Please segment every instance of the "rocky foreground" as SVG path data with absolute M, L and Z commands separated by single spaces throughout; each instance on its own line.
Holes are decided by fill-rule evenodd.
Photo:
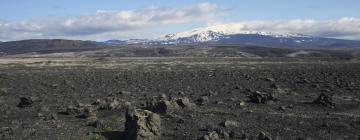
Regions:
M 290 61 L 279 60 L 275 61 L 235 59 L 229 60 L 221 59 L 185 60 L 178 58 L 179 63 L 169 63 L 155 59 L 148 63 L 134 63 L 134 61 L 122 61 L 117 67 L 107 68 L 101 67 L 42 65 L 43 66 L 6 64 L 1 66 L 0 79 L 0 139 L 52 139 L 66 140 L 71 139 L 98 140 L 107 139 L 114 140 L 127 139 L 131 140 L 136 139 L 140 140 L 191 139 L 216 140 L 225 139 L 253 139 L 260 140 L 283 139 L 297 139 L 301 140 L 320 139 L 360 139 L 360 63 L 356 61 L 339 60 L 335 61 L 322 60 Z

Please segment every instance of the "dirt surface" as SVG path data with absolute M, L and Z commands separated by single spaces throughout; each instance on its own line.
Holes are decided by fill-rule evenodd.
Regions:
M 129 106 L 141 109 L 147 109 L 160 115 L 161 128 L 153 135 L 161 133 L 160 139 L 168 140 L 177 139 L 319 139 L 327 140 L 332 139 L 360 139 L 360 61 L 356 60 L 286 59 L 203 58 L 137 58 L 105 59 L 96 59 L 61 60 L 43 59 L 4 59 L 0 65 L 0 139 L 31 139 L 38 140 L 47 139 L 52 140 L 87 139 L 124 139 L 127 134 L 125 130 L 126 112 Z

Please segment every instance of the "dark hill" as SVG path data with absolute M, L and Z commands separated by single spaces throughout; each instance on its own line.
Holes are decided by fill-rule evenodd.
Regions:
M 26 40 L 16 41 L 4 42 L 0 44 L 0 52 L 3 54 L 19 54 L 35 52 L 38 53 L 50 53 L 69 52 L 73 52 L 86 51 L 100 49 L 102 48 L 100 44 L 96 42 L 92 41 L 69 40 L 57 39 L 33 39 L 31 40 Z

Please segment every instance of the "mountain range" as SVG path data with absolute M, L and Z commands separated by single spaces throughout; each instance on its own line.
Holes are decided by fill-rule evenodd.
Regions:
M 0 55 L 18 54 L 27 53 L 49 53 L 68 52 L 87 51 L 98 50 L 103 48 L 129 46 L 158 46 L 162 47 L 181 46 L 254 46 L 282 48 L 300 48 L 298 49 L 307 48 L 360 48 L 360 41 L 329 38 L 305 35 L 301 34 L 281 33 L 250 31 L 244 31 L 234 28 L 227 28 L 230 26 L 213 26 L 209 27 L 199 28 L 183 32 L 168 34 L 161 38 L 156 40 L 144 39 L 115 40 L 111 40 L 99 42 L 93 41 L 70 40 L 58 39 L 35 39 L 16 41 L 0 42 Z
M 172 34 L 165 35 L 163 38 L 155 40 L 140 39 L 120 40 L 111 40 L 102 42 L 106 44 L 117 45 L 139 44 L 148 45 L 171 45 L 194 44 L 251 44 L 271 46 L 282 47 L 306 47 L 311 48 L 315 47 L 318 48 L 351 47 L 360 47 L 360 41 L 352 40 L 339 39 L 311 36 L 300 34 L 278 33 L 267 32 L 249 31 L 228 32 L 219 30 L 213 30 L 205 28 L 206 29 L 196 29 L 184 32 Z

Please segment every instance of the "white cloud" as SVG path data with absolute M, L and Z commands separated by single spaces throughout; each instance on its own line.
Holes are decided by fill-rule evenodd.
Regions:
M 204 27 L 211 30 L 215 30 L 227 32 L 253 31 L 275 32 L 278 33 L 299 33 L 309 35 L 327 37 L 342 38 L 355 39 L 359 39 L 360 33 L 360 19 L 351 17 L 345 17 L 340 19 L 330 20 L 317 20 L 307 19 L 303 20 L 301 19 L 278 21 L 260 21 L 262 20 L 254 21 L 245 21 L 232 23 L 220 24 L 210 24 L 210 26 Z
M 196 21 L 205 21 L 210 19 L 216 15 L 215 11 L 217 8 L 217 4 L 207 3 L 199 3 L 201 4 L 187 6 L 178 8 L 160 7 L 153 6 L 138 10 L 120 11 L 103 11 L 99 10 L 95 14 L 91 14 L 72 17 L 55 17 L 50 19 L 36 20 L 30 20 L 18 22 L 14 22 L 0 21 L 0 40 L 14 40 L 34 38 L 87 38 L 87 36 L 97 36 L 103 34 L 123 34 L 121 32 L 127 32 L 143 30 L 164 25 L 169 25 L 186 23 Z
M 9 40 L 17 40 L 35 38 L 56 38 L 79 39 L 97 40 L 106 39 L 146 38 L 164 33 L 153 33 L 156 29 L 164 31 L 164 25 L 172 25 L 185 24 L 197 21 L 218 21 L 219 17 L 224 16 L 227 11 L 224 7 L 211 3 L 201 3 L 199 4 L 186 6 L 177 8 L 152 6 L 137 10 L 111 11 L 100 10 L 93 14 L 84 15 L 69 17 L 56 17 L 44 19 L 20 21 L 0 21 L 0 40 L 6 41 Z M 345 17 L 340 19 L 326 20 L 300 19 L 276 21 L 266 21 L 262 20 L 250 21 L 245 21 L 221 24 L 214 24 L 217 26 L 209 26 L 205 28 L 214 28 L 224 30 L 229 32 L 244 31 L 261 31 L 281 33 L 300 33 L 308 35 L 339 38 L 354 39 L 360 39 L 360 18 Z

